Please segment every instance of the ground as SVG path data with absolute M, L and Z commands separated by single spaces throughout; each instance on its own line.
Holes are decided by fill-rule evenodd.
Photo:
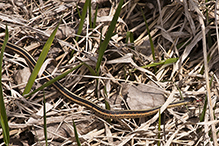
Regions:
M 45 95 L 47 137 L 49 145 L 77 145 L 73 125 L 74 120 L 81 145 L 189 145 L 216 145 L 218 136 L 218 85 L 219 81 L 218 58 L 218 42 L 217 19 L 218 9 L 215 1 L 203 1 L 183 0 L 167 1 L 137 0 L 124 0 L 116 25 L 107 47 L 104 52 L 99 71 L 97 69 L 100 50 L 117 9 L 120 1 L 92 0 L 88 8 L 84 8 L 86 1 L 75 1 L 61 0 L 51 1 L 42 0 L 38 1 L 26 0 L 11 1 L 5 0 L 0 3 L 0 37 L 4 40 L 6 24 L 9 31 L 9 42 L 27 50 L 37 61 L 43 47 L 55 28 L 60 22 L 55 38 L 41 70 L 47 70 L 55 77 L 81 64 L 82 65 L 63 78 L 58 81 L 71 92 L 100 106 L 105 109 L 105 103 L 109 103 L 111 110 L 135 110 L 150 109 L 154 111 L 157 106 L 162 105 L 160 109 L 161 116 L 157 109 L 155 114 L 141 118 L 123 118 L 115 119 L 103 118 L 88 107 L 78 104 L 67 98 L 51 85 L 29 97 L 25 98 L 22 94 L 33 68 L 25 57 L 6 47 L 3 61 L 2 76 L 3 93 L 10 131 L 10 145 L 45 145 L 43 110 L 43 99 Z M 173 102 L 183 101 L 183 98 L 193 98 L 196 102 L 169 108 L 167 107 Z M 48 81 L 39 74 L 33 86 L 32 91 L 40 87 Z M 2 145 L 3 141 L 2 129 L 0 130 Z M 85 19 L 83 22 L 83 10 L 85 14 Z M 80 34 L 80 21 L 82 30 Z

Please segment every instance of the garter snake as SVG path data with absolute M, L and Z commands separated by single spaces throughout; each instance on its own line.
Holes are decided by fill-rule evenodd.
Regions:
M 58 82 L 56 82 L 52 85 L 65 97 L 76 103 L 86 107 L 91 110 L 97 115 L 104 118 L 110 118 L 114 119 L 123 118 L 135 118 L 146 117 L 154 114 L 158 112 L 161 106 L 150 109 L 136 110 L 129 110 L 113 111 L 101 108 L 101 107 L 90 101 L 86 99 L 80 97 L 70 91 L 61 84 Z M 6 46 L 6 49 L 9 49 L 23 56 L 29 64 L 33 67 L 35 66 L 36 62 L 34 58 L 24 49 L 18 46 L 8 42 Z M 182 100 L 168 104 L 170 105 L 166 108 L 168 108 L 182 105 L 189 104 L 195 101 L 195 99 L 193 98 L 184 98 L 184 100 Z M 49 81 L 55 77 L 51 76 L 50 77 L 50 73 L 46 71 L 44 71 L 43 74 L 46 78 Z M 3 42 L 2 38 L 1 40 L 0 38 L 0 46 L 2 46 Z

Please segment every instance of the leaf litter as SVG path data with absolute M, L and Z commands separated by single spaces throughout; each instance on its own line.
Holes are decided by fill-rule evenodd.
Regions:
M 153 106 L 162 105 L 161 112 L 164 118 L 161 125 L 162 131 L 158 131 L 158 122 L 159 114 L 148 117 L 144 120 L 138 119 L 119 119 L 110 122 L 95 115 L 84 107 L 73 103 L 65 98 L 52 87 L 45 88 L 46 104 L 50 106 L 47 112 L 47 128 L 49 144 L 54 145 L 75 145 L 74 133 L 72 119 L 74 119 L 82 145 L 157 145 L 159 141 L 164 145 L 216 145 L 215 135 L 218 131 L 218 84 L 219 80 L 218 59 L 217 29 L 218 18 L 215 1 L 169 1 L 161 2 L 148 0 L 147 2 L 126 0 L 123 5 L 117 25 L 104 56 L 101 66 L 101 73 L 99 77 L 93 76 L 87 67 L 83 66 L 66 77 L 60 80 L 62 84 L 76 94 L 93 102 L 105 108 L 105 100 L 110 102 L 111 110 L 138 109 L 147 109 Z M 92 1 L 92 19 L 94 19 L 95 10 L 98 4 L 97 22 L 95 28 L 86 29 L 89 21 L 85 20 L 82 32 L 77 43 L 75 39 L 80 19 L 78 12 L 81 12 L 85 1 L 55 1 L 32 1 L 0 2 L 0 24 L 1 30 L 0 35 L 3 39 L 5 25 L 8 25 L 10 37 L 9 41 L 22 47 L 27 48 L 30 54 L 37 60 L 44 44 L 57 24 L 62 19 L 56 38 L 50 50 L 49 58 L 53 60 L 46 65 L 48 70 L 56 76 L 77 65 L 82 61 L 94 69 L 96 65 L 100 43 L 100 38 L 104 39 L 105 34 L 116 9 L 118 3 L 106 0 Z M 38 114 L 43 106 L 42 102 L 43 92 L 39 92 L 29 99 L 23 99 L 22 90 L 18 88 L 18 84 L 15 78 L 14 70 L 22 70 L 26 64 L 17 59 L 18 55 L 6 50 L 11 55 L 5 55 L 3 66 L 3 77 L 8 80 L 3 80 L 5 102 L 9 121 L 11 142 L 15 144 L 18 140 L 23 144 L 44 145 L 43 124 L 42 114 Z M 170 103 L 181 99 L 181 97 L 194 97 L 200 101 L 195 104 L 177 107 L 165 110 Z M 203 47 L 203 37 L 207 37 L 206 49 L 209 68 L 208 73 L 211 86 L 208 92 L 206 85 L 206 73 L 202 71 L 208 66 L 204 66 Z M 141 10 L 142 9 L 147 21 L 155 48 L 155 60 L 153 60 L 148 36 Z M 204 122 L 198 120 L 203 109 L 206 94 L 215 97 L 207 109 Z M 130 31 L 134 36 L 134 42 L 125 42 L 126 33 Z M 177 61 L 167 65 L 159 63 L 172 58 L 179 58 Z M 44 84 L 44 80 L 39 77 L 35 83 L 34 88 Z M 154 63 L 158 63 L 156 67 L 159 71 L 157 73 L 154 67 L 142 67 Z M 215 118 L 213 121 L 208 109 L 214 109 Z M 203 25 L 201 21 L 205 21 L 205 32 L 203 32 Z M 24 71 L 20 76 L 21 80 L 26 75 Z M 216 126 L 213 132 L 212 125 Z M 158 133 L 162 136 L 158 139 Z M 142 103 L 146 101 L 146 106 Z

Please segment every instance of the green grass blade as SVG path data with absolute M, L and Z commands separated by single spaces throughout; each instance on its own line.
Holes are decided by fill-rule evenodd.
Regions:
M 207 96 L 205 96 L 205 101 L 202 112 L 199 119 L 200 119 L 200 122 L 203 122 L 204 121 L 207 108 L 207 102 L 208 104 Z
M 53 32 L 49 38 L 44 46 L 37 62 L 31 75 L 27 84 L 23 93 L 23 95 L 28 94 L 30 92 L 31 88 L 34 83 L 35 80 L 42 65 L 46 57 L 51 46 L 54 39 L 56 33 L 59 26 L 59 23 L 58 25 Z
M 165 65 L 172 64 L 176 62 L 177 62 L 178 58 L 170 58 L 168 59 L 159 61 L 159 62 L 152 63 L 141 67 L 144 68 L 155 67 L 159 65 Z
M 205 101 L 202 112 L 199 119 L 200 119 L 200 122 L 203 122 L 205 118 L 205 115 L 207 110 L 207 106 L 208 102 L 207 95 L 205 97 Z M 213 75 L 210 81 L 210 87 L 211 87 L 213 79 Z
M 113 18 L 111 22 L 107 32 L 105 38 L 100 47 L 99 54 L 96 66 L 96 71 L 99 75 L 99 71 L 102 59 L 105 51 L 107 47 L 112 35 L 116 25 L 121 9 L 123 2 L 123 0 L 120 0 L 119 4 L 117 8 Z
M 108 110 L 112 109 L 110 107 L 110 105 L 107 101 L 106 99 L 105 102 L 105 108 Z M 107 94 L 106 87 L 104 87 L 105 98 L 109 97 L 108 96 Z
M 127 32 L 126 35 L 126 41 L 124 42 L 128 43 L 129 42 L 130 32 Z
M 178 57 L 176 58 L 170 58 L 165 60 L 164 65 L 168 64 L 172 64 L 177 62 L 179 58 Z
M 95 28 L 96 24 L 97 15 L 98 9 L 98 3 L 97 5 L 94 18 L 93 24 L 93 28 Z
M 133 43 L 134 43 L 134 40 L 133 33 L 129 31 L 126 33 L 126 43 L 130 43 L 128 42 Z
M 89 23 L 91 29 L 93 25 L 92 26 L 92 22 L 91 9 L 91 0 L 89 0 L 89 6 L 88 4 L 89 12 Z
M 2 67 L 3 59 L 3 55 L 8 39 L 9 38 L 7 24 L 6 26 L 5 35 L 5 39 L 3 44 L 2 47 L 0 57 L 0 123 L 2 127 L 3 139 L 6 145 L 9 145 L 9 139 L 10 141 L 9 134 L 9 130 L 8 121 L 5 108 L 4 100 L 3 96 L 2 79 Z
M 156 60 L 155 55 L 154 46 L 151 35 L 150 36 L 150 31 L 145 17 L 142 9 L 141 10 L 145 23 L 148 35 L 149 35 L 149 39 L 152 53 L 153 58 L 154 62 Z M 158 70 L 156 69 L 158 68 L 154 67 L 155 72 Z
M 127 44 L 130 43 L 134 44 L 134 39 L 133 32 L 130 32 L 130 31 L 126 33 L 126 42 Z M 133 49 L 134 51 L 134 47 L 130 47 Z
M 76 7 L 78 14 L 78 15 L 81 20 L 81 15 L 78 7 L 78 3 L 76 6 Z
M 83 8 L 81 18 L 79 25 L 78 31 L 77 34 L 78 35 L 80 35 L 82 31 L 84 22 L 86 16 L 87 10 L 88 5 L 90 0 L 86 0 L 84 5 Z M 78 36 L 76 37 L 76 41 L 78 41 Z
M 46 108 L 45 95 L 43 91 L 43 96 L 44 94 L 43 99 L 43 109 L 44 115 L 43 114 L 44 123 L 44 134 L 46 146 L 48 146 L 47 134 L 47 130 L 46 117 Z
M 155 55 L 154 46 L 151 35 L 150 36 L 150 31 L 145 17 L 142 9 L 141 10 L 145 23 L 148 35 L 149 35 L 149 39 L 151 47 L 152 54 L 153 58 L 154 61 L 155 59 Z
M 81 145 L 77 131 L 76 126 L 74 122 L 74 120 L 72 120 L 73 122 L 74 131 L 76 140 L 78 146 L 82 146 Z
M 109 102 L 105 99 L 108 97 L 106 89 L 106 85 L 104 88 L 105 97 L 104 102 L 105 100 L 105 109 L 110 110 L 111 110 L 111 108 Z M 111 119 L 107 119 L 105 120 L 109 123 L 111 123 Z
M 174 84 L 179 92 L 179 94 L 182 100 L 184 99 L 183 94 L 182 96 L 182 92 L 178 86 L 174 83 Z M 185 106 L 187 110 L 188 112 L 189 110 L 187 106 L 186 104 Z
M 78 60 L 82 63 L 83 63 L 84 66 L 87 67 L 87 68 L 93 76 L 96 76 L 97 75 L 94 69 L 89 65 L 84 62 L 78 58 Z
M 37 92 L 45 88 L 46 87 L 50 86 L 51 85 L 55 82 L 66 76 L 68 74 L 74 70 L 80 67 L 82 64 L 79 64 L 79 65 L 73 68 L 68 71 L 66 71 L 66 72 L 62 74 L 47 82 L 40 87 L 35 90 L 32 92 L 26 95 L 25 97 L 28 97 Z

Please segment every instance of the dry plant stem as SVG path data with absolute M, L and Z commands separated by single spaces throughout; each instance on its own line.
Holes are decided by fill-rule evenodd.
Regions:
M 218 19 L 219 16 L 218 15 L 219 7 L 218 0 L 216 0 L 215 9 L 214 16 L 215 14 L 215 18 L 216 32 L 217 39 L 218 41 L 219 39 L 218 28 L 218 24 L 217 23 L 219 22 Z M 219 52 L 219 43 L 217 40 L 218 52 Z
M 201 25 L 202 30 L 202 34 L 203 50 L 204 59 L 205 73 L 206 86 L 207 90 L 208 104 L 210 115 L 210 120 L 212 121 L 214 120 L 213 109 L 211 100 L 210 89 L 209 79 L 208 72 L 207 54 L 206 44 L 205 31 L 205 27 L 204 22 L 201 16 L 199 16 L 199 20 Z M 216 129 L 215 124 L 212 124 L 211 127 L 212 131 L 213 141 L 214 145 L 216 146 L 218 145 L 217 140 Z M 206 124 L 205 126 L 207 126 Z

